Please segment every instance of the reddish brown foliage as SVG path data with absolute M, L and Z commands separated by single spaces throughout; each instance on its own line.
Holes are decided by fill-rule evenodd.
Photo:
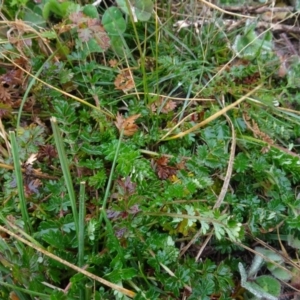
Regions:
M 176 168 L 168 165 L 169 159 L 168 157 L 164 156 L 163 156 L 156 160 L 156 171 L 159 178 L 164 180 L 170 177 L 171 176 L 176 174 L 177 170 Z
M 120 74 L 118 74 L 114 82 L 115 86 L 115 87 L 117 90 L 121 90 L 124 92 L 126 92 L 134 88 L 135 87 L 135 83 L 133 79 L 133 74 L 132 76 L 131 70 L 127 69 L 122 69 L 124 70 L 121 70 Z
M 123 134 L 126 136 L 131 136 L 138 130 L 138 126 L 135 124 L 136 118 L 137 120 L 140 116 L 140 114 L 134 115 L 127 118 L 125 118 L 120 114 L 118 113 L 117 115 L 115 124 L 119 131 L 120 133 L 123 129 Z

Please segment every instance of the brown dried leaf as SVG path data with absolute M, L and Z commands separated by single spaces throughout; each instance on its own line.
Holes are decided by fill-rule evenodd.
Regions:
M 78 35 L 79 39 L 83 42 L 87 42 L 93 37 L 93 33 L 91 29 L 89 28 L 79 28 L 78 31 Z
M 56 32 L 57 32 L 59 36 L 60 35 L 63 33 L 68 32 L 72 29 L 73 25 L 69 24 L 66 24 L 62 22 L 59 22 L 59 23 L 52 25 L 52 26 Z
M 108 63 L 110 67 L 114 68 L 118 66 L 118 61 L 116 59 L 112 59 L 108 61 Z
M 120 133 L 123 129 L 123 134 L 126 136 L 131 136 L 138 130 L 138 126 L 135 124 L 136 118 L 137 120 L 140 116 L 140 114 L 135 115 L 131 116 L 126 119 L 120 114 L 118 113 L 116 117 L 116 121 L 115 124 L 119 131 Z
M 18 85 L 22 83 L 24 72 L 20 69 L 14 69 L 10 70 L 5 74 L 4 73 L 1 77 L 2 84 L 3 83 L 10 85 Z
M 157 108 L 155 104 L 156 103 L 152 103 L 150 107 L 150 108 L 152 112 L 156 112 Z
M 16 19 L 13 24 L 13 28 L 14 28 L 21 34 L 25 33 L 26 32 L 34 32 L 34 29 L 23 21 L 24 20 L 18 19 Z
M 11 95 L 11 93 L 8 88 L 2 86 L 4 85 L 0 84 L 0 102 L 3 103 L 10 103 Z
M 19 300 L 20 299 L 15 292 L 10 292 L 9 297 L 10 300 Z
M 165 156 L 163 156 L 156 160 L 156 171 L 159 178 L 164 180 L 176 174 L 177 170 L 175 167 L 169 166 L 168 167 L 169 158 Z
M 136 189 L 136 183 L 132 182 L 130 176 L 127 176 L 125 180 L 117 180 L 119 186 L 122 190 L 123 193 L 126 194 L 130 195 L 134 193 Z
M 161 111 L 164 113 L 167 113 L 174 110 L 175 109 L 177 105 L 174 101 L 170 100 L 169 101 L 168 100 L 164 106 Z
M 57 157 L 57 152 L 54 146 L 49 144 L 46 144 L 41 146 L 40 145 L 38 155 L 37 157 L 40 161 L 44 159 L 48 160 L 50 165 L 52 164 L 52 159 L 56 157 Z
M 124 92 L 126 92 L 134 88 L 135 86 L 135 85 L 131 71 L 128 69 L 125 69 L 121 70 L 120 74 L 118 74 L 114 82 L 115 86 L 115 87 L 117 90 L 121 90 Z
M 26 185 L 24 185 L 24 188 L 25 196 L 28 197 L 34 194 L 39 194 L 39 190 L 38 189 L 42 184 L 41 180 L 39 179 L 33 179 Z
M 176 165 L 177 169 L 180 170 L 184 170 L 186 167 L 186 160 L 182 159 L 184 160 L 182 160 L 178 163 Z
M 160 111 L 162 113 L 167 113 L 174 110 L 175 109 L 177 105 L 174 101 L 170 100 L 164 101 L 166 100 L 162 97 L 160 97 L 157 101 L 152 104 L 151 107 L 152 112 L 154 112 L 161 107 L 162 107 Z
M 28 165 L 32 165 L 37 159 L 38 154 L 36 153 L 32 153 L 28 159 L 27 160 L 25 164 Z
M 100 20 L 99 20 L 95 18 L 91 18 L 87 16 L 81 12 L 76 12 L 78 13 L 74 13 L 70 14 L 69 18 L 74 24 L 77 28 L 78 33 L 78 37 L 84 42 L 88 42 L 90 39 L 94 38 L 97 42 L 100 47 L 105 51 L 106 50 L 110 47 L 110 39 L 107 34 L 104 28 L 101 24 Z
M 79 25 L 83 23 L 86 23 L 89 18 L 82 12 L 74 12 L 69 15 L 70 22 L 71 20 L 75 25 Z
M 159 178 L 164 180 L 168 178 L 169 177 L 169 173 L 167 168 L 166 167 L 164 168 L 160 166 L 157 166 L 156 171 Z
M 105 51 L 106 50 L 110 47 L 110 39 L 102 26 L 98 26 L 99 31 L 98 29 L 96 32 L 94 27 L 93 31 L 94 29 L 94 37 L 97 42 L 101 48 Z
M 169 162 L 169 158 L 165 156 L 163 156 L 159 158 L 156 160 L 157 165 L 163 166 L 167 166 L 168 162 Z
M 19 58 L 14 59 L 14 63 L 15 63 L 28 71 L 29 69 L 30 71 L 30 65 L 27 59 L 23 57 L 19 57 Z

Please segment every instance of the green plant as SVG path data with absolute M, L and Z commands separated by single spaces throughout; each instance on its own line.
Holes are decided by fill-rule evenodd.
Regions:
M 1 298 L 40 299 L 241 299 L 275 299 L 296 294 L 288 285 L 295 289 L 299 286 L 297 259 L 299 244 L 299 140 L 300 128 L 297 89 L 297 57 L 288 61 L 286 73 L 279 72 L 284 63 L 276 48 L 278 36 L 271 28 L 257 32 L 258 23 L 248 21 L 242 28 L 235 21 L 241 15 L 203 1 L 184 1 L 177 5 L 168 1 L 118 1 L 109 7 L 96 7 L 90 4 L 46 0 L 39 3 L 22 2 L 17 20 L 6 21 L 1 45 L 0 92 L 0 183 L 3 188 L 0 192 L 0 253 Z M 16 13 L 17 6 L 5 5 L 4 15 L 8 18 Z M 261 243 L 254 249 L 255 255 L 249 262 L 249 253 L 254 243 Z M 206 16 L 206 20 L 196 18 L 198 10 Z
M 281 289 L 281 285 L 280 281 L 287 282 L 292 278 L 292 272 L 286 268 L 283 256 L 275 253 L 271 250 L 265 249 L 261 247 L 256 247 L 255 250 L 256 253 L 251 265 L 247 273 L 241 263 L 239 265 L 239 270 L 242 278 L 241 285 L 255 296 L 255 299 L 262 299 L 266 298 L 276 300 L 280 295 Z M 268 275 L 263 275 L 257 276 L 257 274 L 266 263 L 266 265 L 268 270 L 272 276 Z M 254 281 L 250 279 L 255 278 Z

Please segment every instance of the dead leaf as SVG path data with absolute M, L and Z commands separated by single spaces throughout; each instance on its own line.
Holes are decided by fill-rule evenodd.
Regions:
M 157 164 L 163 166 L 167 166 L 168 162 L 169 162 L 169 158 L 165 156 L 162 156 L 156 160 Z
M 53 25 L 53 29 L 58 33 L 58 35 L 64 34 L 62 33 L 69 32 L 72 28 L 72 24 L 64 24 L 63 22 L 59 22 L 59 23 Z
M 29 158 L 27 160 L 25 164 L 28 165 L 32 165 L 34 161 L 38 160 L 37 159 L 37 155 L 39 154 L 34 153 L 32 154 L 31 154 Z
M 8 71 L 4 74 L 1 77 L 1 82 L 6 84 L 9 85 L 17 85 L 22 84 L 23 78 L 23 70 L 19 69 L 13 69 Z
M 92 39 L 96 39 L 95 40 L 98 44 L 104 51 L 108 49 L 110 46 L 110 39 L 107 34 L 99 19 L 93 18 L 91 18 L 85 15 L 84 13 L 80 12 L 75 12 L 70 14 L 69 18 L 73 23 L 73 27 L 77 27 L 78 36 L 83 42 L 87 42 Z
M 115 124 L 119 131 L 120 133 L 123 129 L 123 134 L 126 136 L 133 136 L 136 131 L 137 133 L 138 127 L 135 123 L 136 119 L 140 118 L 140 114 L 129 116 L 131 117 L 126 118 L 122 117 L 124 116 L 118 113 L 116 117 L 116 121 Z
M 116 59 L 112 59 L 108 61 L 108 63 L 110 67 L 114 68 L 118 66 L 118 61 Z
M 11 91 L 9 91 L 9 89 L 4 87 L 1 83 L 0 86 L 0 99 L 1 103 L 9 103 L 9 102 L 11 98 Z
M 126 93 L 128 91 L 134 88 L 135 87 L 135 83 L 133 79 L 132 73 L 130 69 L 124 69 L 120 71 L 120 74 L 118 74 L 114 82 L 115 86 L 115 87 L 117 90 L 121 90 Z
M 169 159 L 168 157 L 164 156 L 163 156 L 156 160 L 156 171 L 159 178 L 164 180 L 176 174 L 177 170 L 176 168 L 168 165 Z
M 174 110 L 175 109 L 177 105 L 174 101 L 170 100 L 167 100 L 167 101 L 162 97 L 161 96 L 158 100 L 153 103 L 152 102 L 151 108 L 152 112 L 154 112 L 160 109 L 160 112 L 163 113 L 167 113 Z
M 122 179 L 117 180 L 118 186 L 119 191 L 122 196 L 127 195 L 131 195 L 135 192 L 136 188 L 136 183 L 132 182 L 130 176 L 127 176 L 125 180 L 120 180 Z
M 108 49 L 109 49 L 110 45 L 110 39 L 104 30 L 104 27 L 100 26 L 102 27 L 99 26 L 99 30 L 97 31 L 96 32 L 94 27 L 94 37 L 98 44 L 104 51 Z M 101 27 L 101 31 L 100 29 Z
M 89 28 L 79 28 L 78 31 L 78 35 L 79 39 L 83 42 L 87 42 L 91 39 L 93 38 L 93 33 L 91 29 Z
M 15 292 L 10 292 L 9 297 L 9 299 L 14 300 L 19 300 L 20 299 Z
M 83 23 L 86 23 L 88 19 L 88 17 L 82 12 L 74 12 L 69 15 L 70 22 L 71 21 L 72 21 L 74 25 L 79 25 Z
M 33 179 L 26 185 L 24 185 L 24 190 L 26 198 L 27 197 L 29 197 L 34 194 L 38 195 L 39 193 L 39 189 L 38 189 L 42 184 L 41 180 L 39 179 Z

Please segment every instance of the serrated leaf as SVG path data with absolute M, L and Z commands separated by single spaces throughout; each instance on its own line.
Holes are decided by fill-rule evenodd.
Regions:
M 217 223 L 213 223 L 215 231 L 216 238 L 219 240 L 223 237 L 225 233 L 224 228 L 223 226 Z
M 129 280 L 131 279 L 137 275 L 137 273 L 136 269 L 132 268 L 127 268 L 125 269 L 115 270 L 105 276 L 111 281 L 114 282 L 118 282 L 124 280 Z
M 234 163 L 234 167 L 235 169 L 238 173 L 243 172 L 248 168 L 249 168 L 249 159 L 246 155 L 245 153 L 241 152 L 242 153 L 238 153 L 238 154 L 235 158 Z
M 210 227 L 208 223 L 202 220 L 200 221 L 201 225 L 201 230 L 202 234 L 206 234 L 208 231 Z
M 242 225 L 241 223 L 237 223 L 233 226 L 227 227 L 224 228 L 230 240 L 235 241 L 239 240 L 241 233 Z
M 90 241 L 93 244 L 95 240 L 99 230 L 100 226 L 98 221 L 94 219 L 91 219 L 88 224 L 87 227 L 87 234 Z
M 133 115 L 127 118 L 124 118 L 122 114 L 117 113 L 116 120 L 116 122 L 114 122 L 120 133 L 122 130 L 125 136 L 133 136 L 136 131 L 137 133 L 138 127 L 135 123 L 135 122 L 141 115 L 139 114 Z
M 98 158 L 94 159 L 87 159 L 84 161 L 83 159 L 80 163 L 79 161 L 79 166 L 81 167 L 85 167 L 93 170 L 96 169 L 103 168 L 103 161 Z
M 106 181 L 107 177 L 105 169 L 102 169 L 97 172 L 92 176 L 88 178 L 89 185 L 95 187 L 97 189 L 103 187 Z
M 74 221 L 67 223 L 62 225 L 62 230 L 67 233 L 70 233 L 71 231 L 75 231 L 75 225 Z
M 58 231 L 50 231 L 44 234 L 43 233 L 42 239 L 50 245 L 59 249 L 64 250 L 67 245 L 69 245 L 70 240 L 68 236 L 67 235 L 63 235 L 62 232 Z
M 59 224 L 59 223 L 55 221 L 49 220 L 50 221 L 45 221 L 41 222 L 38 229 L 39 229 L 39 234 L 44 234 L 50 231 L 56 231 L 60 230 L 58 229 L 60 225 Z

